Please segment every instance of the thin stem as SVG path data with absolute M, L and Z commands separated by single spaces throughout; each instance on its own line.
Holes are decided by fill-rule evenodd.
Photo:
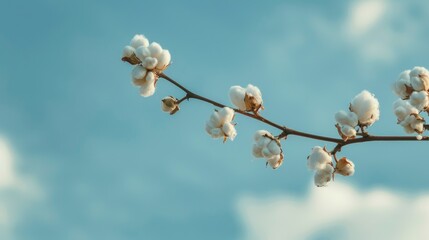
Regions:
M 341 150 L 343 146 L 359 143 L 375 141 L 429 141 L 429 137 L 427 136 L 422 137 L 422 139 L 418 139 L 414 136 L 375 136 L 369 135 L 361 125 L 362 137 L 351 139 L 345 140 L 338 138 L 333 138 L 304 132 L 292 129 L 274 122 L 265 118 L 258 114 L 246 112 L 239 109 L 231 108 L 236 112 L 243 115 L 257 120 L 278 129 L 282 131 L 278 138 L 285 138 L 289 135 L 294 135 L 302 137 L 325 141 L 328 142 L 336 143 L 336 145 L 330 153 L 334 155 Z M 185 92 L 187 95 L 178 101 L 181 102 L 186 99 L 195 99 L 206 102 L 218 107 L 222 108 L 228 106 L 215 101 L 199 95 L 191 91 L 163 73 L 159 73 L 158 76 L 168 81 Z M 427 130 L 429 125 L 424 125 Z

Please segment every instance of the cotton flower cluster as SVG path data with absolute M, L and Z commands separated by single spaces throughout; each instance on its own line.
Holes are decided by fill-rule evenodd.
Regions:
M 280 142 L 272 134 L 267 131 L 263 130 L 258 130 L 254 135 L 254 142 L 252 151 L 253 155 L 257 158 L 265 158 L 267 165 L 270 165 L 274 169 L 276 169 L 282 165 L 284 157 L 281 147 Z
M 339 174 L 345 176 L 350 176 L 354 174 L 354 163 L 348 159 L 344 157 L 339 160 L 336 164 L 335 168 L 333 167 L 332 160 L 332 156 L 326 149 L 319 146 L 315 146 L 312 150 L 310 154 L 307 158 L 307 165 L 309 169 L 315 171 L 314 180 L 315 185 L 319 187 L 326 186 L 333 178 L 335 174 Z
M 126 46 L 123 51 L 122 60 L 127 62 L 135 66 L 132 72 L 132 78 L 135 85 L 140 87 L 141 95 L 145 97 L 153 95 L 155 91 L 155 87 L 158 74 L 165 70 L 169 66 L 171 58 L 169 51 L 164 49 L 156 42 L 149 43 L 148 39 L 142 35 L 135 35 L 132 39 L 129 46 Z
M 214 138 L 223 138 L 225 143 L 228 137 L 231 141 L 236 137 L 237 133 L 233 123 L 231 123 L 234 117 L 234 110 L 230 108 L 226 107 L 224 107 L 218 111 L 216 110 L 213 112 L 210 118 L 206 123 L 206 127 L 205 128 L 208 134 L 212 136 Z
M 401 98 L 394 102 L 394 112 L 398 119 L 398 123 L 404 128 L 405 132 L 422 134 L 425 129 L 424 125 L 425 121 L 419 114 L 424 111 L 429 111 L 429 71 L 423 67 L 415 67 L 411 70 L 403 71 L 393 85 L 393 91 Z
M 364 90 L 353 98 L 350 104 L 349 112 L 341 110 L 335 114 L 335 118 L 337 123 L 337 127 L 340 134 L 344 140 L 350 139 L 355 137 L 357 132 L 356 129 L 357 126 L 366 127 L 371 125 L 379 119 L 380 112 L 379 111 L 379 103 L 377 99 L 371 93 L 366 90 Z
M 258 87 L 248 84 L 249 85 L 245 88 L 244 88 L 240 86 L 232 86 L 229 91 L 229 96 L 232 103 L 239 109 L 243 111 L 249 111 L 258 112 L 259 109 L 263 108 L 262 105 L 262 95 Z
M 411 134 L 411 133 L 415 133 L 422 134 L 425 129 L 424 126 L 425 121 L 424 120 L 419 114 L 419 110 L 415 107 L 407 100 L 397 99 L 394 103 L 394 112 L 397 117 L 398 121 L 398 125 L 399 124 L 404 128 L 405 132 Z
M 315 146 L 312 150 L 310 154 L 307 158 L 307 164 L 308 168 L 315 171 L 314 182 L 316 186 L 321 187 L 326 186 L 328 182 L 329 182 L 333 179 L 334 168 L 332 164 L 332 158 L 330 153 L 326 149 L 319 146 Z

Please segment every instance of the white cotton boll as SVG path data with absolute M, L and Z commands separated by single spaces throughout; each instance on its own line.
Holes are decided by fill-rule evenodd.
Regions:
M 251 95 L 255 98 L 256 102 L 258 105 L 262 104 L 262 96 L 261 92 L 258 87 L 251 85 L 253 84 L 248 84 L 248 85 L 245 90 L 246 93 Z
M 369 126 L 379 119 L 380 112 L 379 111 L 379 103 L 377 99 L 375 98 L 373 94 L 366 90 L 364 90 L 353 98 L 351 104 L 351 111 L 355 113 L 358 117 L 358 120 L 360 124 Z
M 141 46 L 147 47 L 149 44 L 149 43 L 148 39 L 143 35 L 136 34 L 132 39 L 130 43 L 131 46 L 136 49 Z
M 170 63 L 171 59 L 171 56 L 168 50 L 163 50 L 161 54 L 157 57 L 158 61 L 156 68 L 160 70 L 164 70 Z
M 221 129 L 219 128 L 214 128 L 213 130 L 212 128 L 210 135 L 214 138 L 219 138 L 224 136 L 224 135 Z
M 329 164 L 325 164 L 322 168 L 316 171 L 314 178 L 314 182 L 317 187 L 323 187 L 327 185 L 327 183 L 331 181 L 333 172 L 334 172 L 334 168 L 330 165 Z
M 148 48 L 144 46 L 140 46 L 139 48 L 135 49 L 135 53 L 138 59 L 139 58 L 142 62 L 145 58 L 150 57 L 150 52 Z
M 277 155 L 281 153 L 281 149 L 279 145 L 278 145 L 276 141 L 272 140 L 271 141 L 267 146 L 267 150 L 268 148 L 269 150 L 272 154 Z
M 134 53 L 135 55 L 135 49 L 133 47 L 129 46 L 125 46 L 123 50 L 122 58 L 123 57 L 131 57 Z
M 420 111 L 425 109 L 428 105 L 429 103 L 428 92 L 424 91 L 419 91 L 421 92 L 414 91 L 411 95 L 409 101 L 409 103 Z
M 417 91 L 428 90 L 429 86 L 429 73 L 427 69 L 423 67 L 415 67 L 411 70 L 410 75 L 410 79 L 411 85 L 413 88 L 413 89 Z
M 335 114 L 335 118 L 338 123 L 342 125 L 348 125 L 354 127 L 358 124 L 358 116 L 353 112 L 346 112 L 342 110 L 341 110 Z
M 223 107 L 225 108 L 220 109 L 218 113 L 219 113 L 220 121 L 221 123 L 230 122 L 233 120 L 234 114 L 234 110 L 228 107 Z
M 229 122 L 227 122 L 223 124 L 222 129 L 222 130 L 225 134 L 225 135 L 229 137 L 231 141 L 236 137 L 237 133 L 235 128 L 234 125 Z
M 407 88 L 411 88 L 410 75 L 411 70 L 407 70 L 402 72 L 397 80 L 393 85 L 393 89 L 396 95 L 403 99 L 407 98 L 409 95 Z
M 263 158 L 262 151 L 263 147 L 260 146 L 256 144 L 253 144 L 252 151 L 253 156 L 257 158 Z
M 153 42 L 149 45 L 148 49 L 149 48 L 151 54 L 151 58 L 152 57 L 156 58 L 160 56 L 163 50 L 161 46 L 157 42 Z
M 276 155 L 275 155 L 272 157 L 267 159 L 267 163 L 274 169 L 276 169 L 282 165 L 283 161 L 283 156 L 280 154 Z
M 307 165 L 309 169 L 314 170 L 318 170 L 323 168 L 326 164 L 331 162 L 332 161 L 331 156 L 329 153 L 324 150 L 325 149 L 319 146 L 315 146 L 312 150 L 311 154 L 308 156 L 307 161 Z
M 232 86 L 229 91 L 229 97 L 231 102 L 238 108 L 243 111 L 247 110 L 246 109 L 246 105 L 244 100 L 245 98 L 245 93 L 246 95 L 245 89 L 240 86 Z
M 146 97 L 152 96 L 153 95 L 155 91 L 155 87 L 153 83 L 150 83 L 146 81 L 142 86 L 141 85 L 140 92 L 141 96 Z
M 348 125 L 343 125 L 341 128 L 342 135 L 343 134 L 347 137 L 352 137 L 356 136 L 356 132 L 355 128 Z
M 263 138 L 264 135 L 268 135 L 271 136 L 271 135 L 268 131 L 264 130 L 259 130 L 255 132 L 254 137 L 254 141 L 257 142 L 262 138 Z
M 158 64 L 158 60 L 155 58 L 151 57 L 147 57 L 142 61 L 142 65 L 147 69 L 150 70 L 154 69 L 157 65 Z

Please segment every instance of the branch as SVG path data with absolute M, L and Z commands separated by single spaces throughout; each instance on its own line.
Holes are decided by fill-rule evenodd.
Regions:
M 358 138 L 351 139 L 345 140 L 338 138 L 333 138 L 325 136 L 317 135 L 296 130 L 283 126 L 265 118 L 258 114 L 253 113 L 249 113 L 235 108 L 231 108 L 236 112 L 243 115 L 257 120 L 269 125 L 282 131 L 278 138 L 285 138 L 289 135 L 294 135 L 306 138 L 309 138 L 328 142 L 332 142 L 337 144 L 331 152 L 334 155 L 341 150 L 343 146 L 359 143 L 375 141 L 429 141 L 429 136 L 423 136 L 421 140 L 414 136 L 373 136 L 366 134 Z M 221 108 L 229 106 L 225 105 L 205 97 L 199 95 L 191 91 L 185 87 L 163 73 L 159 73 L 158 76 L 166 80 L 182 90 L 186 93 L 186 96 L 180 100 L 180 102 L 186 99 L 196 99 L 213 105 Z M 428 128 L 429 124 L 424 126 Z

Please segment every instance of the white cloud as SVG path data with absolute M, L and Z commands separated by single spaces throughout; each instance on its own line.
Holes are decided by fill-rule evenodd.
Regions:
M 371 239 L 429 239 L 429 232 L 427 228 L 429 224 L 429 193 L 416 195 L 408 195 L 381 188 L 363 191 L 339 182 L 335 182 L 326 188 L 318 188 L 311 186 L 309 190 L 308 196 L 296 197 L 285 195 L 274 196 L 262 198 L 261 197 L 243 196 L 237 200 L 237 210 L 243 224 L 244 230 L 242 238 L 248 240 L 268 239 L 272 240 L 281 239 L 348 239 L 352 240 Z
M 43 193 L 38 185 L 31 179 L 21 174 L 17 170 L 15 165 L 16 161 L 14 154 L 6 138 L 0 137 L 0 239 L 16 239 L 15 234 L 16 227 L 26 216 L 29 213 L 32 206 L 43 198 Z
M 385 13 L 387 7 L 385 1 L 375 1 L 365 0 L 363 1 L 357 1 L 351 5 L 346 23 L 347 28 L 346 29 L 350 35 L 355 36 L 360 36 L 366 33 L 376 26 Z

